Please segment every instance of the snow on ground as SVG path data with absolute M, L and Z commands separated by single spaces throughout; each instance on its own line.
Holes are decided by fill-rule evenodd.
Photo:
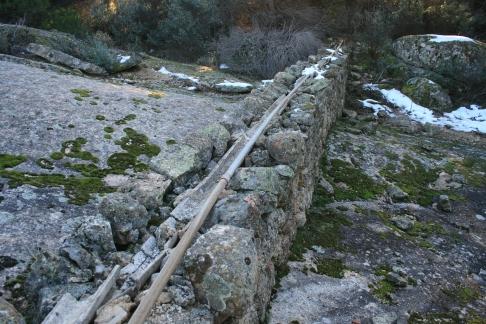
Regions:
M 314 79 L 324 79 L 324 77 L 326 70 L 329 66 L 327 64 L 323 70 L 322 67 L 320 67 L 318 63 L 304 69 L 302 73 L 303 76 L 309 76 L 316 75 Z M 325 49 L 331 54 L 322 58 L 322 59 L 326 59 L 330 62 L 329 63 L 339 59 L 338 58 L 335 54 L 337 50 L 329 49 Z M 342 53 L 340 49 L 337 54 L 338 55 L 342 55 Z
M 264 88 L 269 85 L 273 83 L 275 81 L 272 79 L 268 80 L 261 80 L 261 84 L 257 87 L 260 88 Z
M 226 64 L 222 63 L 224 64 L 220 64 L 219 69 L 222 70 L 229 69 L 230 67 Z
M 476 42 L 472 39 L 467 37 L 454 35 L 440 35 L 431 34 L 427 35 L 430 36 L 434 37 L 432 38 L 427 42 L 443 43 L 441 42 Z
M 406 114 L 413 120 L 424 124 L 428 123 L 440 126 L 447 126 L 456 131 L 471 132 L 476 131 L 482 133 L 486 133 L 486 110 L 476 105 L 472 105 L 468 107 L 461 107 L 449 113 L 444 113 L 443 116 L 437 117 L 431 109 L 422 106 L 415 103 L 407 96 L 396 89 L 381 89 L 371 83 L 364 87 L 369 90 L 380 92 L 386 100 L 398 108 L 402 112 Z M 386 111 L 386 107 L 371 99 L 362 101 L 364 108 L 372 109 L 377 113 L 377 109 Z
M 304 69 L 301 75 L 308 76 L 316 75 L 315 79 L 324 79 L 324 75 L 326 71 L 325 68 L 323 71 L 319 66 L 319 64 L 315 64 L 311 66 Z
M 118 56 L 117 54 L 117 58 L 120 63 L 123 64 L 132 58 L 130 57 L 132 56 L 124 56 L 119 54 Z
M 373 110 L 375 117 L 380 111 L 384 111 L 387 115 L 392 116 L 392 117 L 396 115 L 392 112 L 392 109 L 385 105 L 380 104 L 378 101 L 371 99 L 368 99 L 364 100 L 358 100 L 362 103 L 363 107 L 368 108 Z
M 246 88 L 253 87 L 253 85 L 248 83 L 242 82 L 236 82 L 226 80 L 223 82 L 216 85 L 219 86 L 234 87 L 239 88 Z
M 159 72 L 163 74 L 168 75 L 177 79 L 182 80 L 187 80 L 197 84 L 201 81 L 200 80 L 194 77 L 181 73 L 177 73 L 171 72 L 164 67 L 160 67 Z

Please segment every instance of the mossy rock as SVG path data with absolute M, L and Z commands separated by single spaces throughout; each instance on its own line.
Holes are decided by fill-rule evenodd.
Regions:
M 465 37 L 432 35 L 410 35 L 399 38 L 393 42 L 394 54 L 409 64 L 438 73 L 447 77 L 469 84 L 484 84 L 486 81 L 486 44 Z
M 402 88 L 402 92 L 411 98 L 414 102 L 431 109 L 441 112 L 447 112 L 452 110 L 453 108 L 451 99 L 446 91 L 438 84 L 426 78 L 417 77 L 408 80 Z
M 141 58 L 135 54 L 131 54 L 124 56 L 120 55 L 119 51 L 111 49 L 99 41 L 83 40 L 77 38 L 73 35 L 56 31 L 49 31 L 18 25 L 4 24 L 0 24 L 0 52 L 9 54 L 20 49 L 25 48 L 32 43 L 42 45 L 67 54 L 79 59 L 101 67 L 112 73 L 116 73 L 133 68 L 141 62 Z

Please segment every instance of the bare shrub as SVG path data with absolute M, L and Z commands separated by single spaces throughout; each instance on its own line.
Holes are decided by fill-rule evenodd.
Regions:
M 316 53 L 322 42 L 310 31 L 298 31 L 291 27 L 285 27 L 281 29 L 269 29 L 267 30 L 257 27 L 250 31 L 247 31 L 237 28 L 232 29 L 228 35 L 221 38 L 217 44 L 217 52 L 220 63 L 227 64 L 233 71 L 246 74 L 257 75 L 266 78 L 271 78 L 277 72 L 282 70 L 287 66 L 292 64 L 296 61 L 304 58 L 311 54 Z

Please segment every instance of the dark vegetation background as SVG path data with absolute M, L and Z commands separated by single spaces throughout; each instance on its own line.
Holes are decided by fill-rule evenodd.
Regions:
M 457 34 L 469 36 L 481 40 L 486 40 L 486 1 L 481 0 L 289 0 L 1 0 L 0 5 L 0 21 L 66 32 L 108 46 L 115 46 L 131 50 L 144 51 L 157 56 L 209 65 L 228 64 L 234 71 L 268 78 L 290 63 L 316 52 L 323 39 L 330 37 L 343 37 L 361 42 L 373 59 L 381 60 L 392 39 L 403 35 L 420 33 Z

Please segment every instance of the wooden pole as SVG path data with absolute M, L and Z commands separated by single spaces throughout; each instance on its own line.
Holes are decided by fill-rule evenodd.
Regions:
M 178 244 L 171 252 L 167 261 L 161 271 L 158 275 L 147 293 L 142 299 L 139 305 L 132 316 L 128 324 L 142 324 L 152 308 L 160 294 L 165 287 L 171 276 L 175 271 L 181 262 L 185 253 L 190 246 L 195 236 L 205 221 L 209 213 L 237 169 L 243 162 L 245 158 L 250 152 L 257 140 L 263 133 L 275 116 L 281 113 L 295 95 L 299 89 L 310 76 L 303 76 L 297 80 L 293 89 L 288 95 L 280 97 L 275 103 L 275 107 L 271 113 L 266 116 L 253 133 L 228 169 L 223 175 L 204 202 L 195 218 L 190 223 L 189 227 Z M 343 43 L 342 41 L 329 58 L 327 62 L 331 62 L 333 56 L 338 53 Z
M 172 275 L 181 262 L 185 253 L 190 246 L 196 234 L 203 224 L 212 208 L 227 185 L 231 178 L 253 147 L 256 141 L 266 129 L 274 117 L 284 109 L 295 95 L 299 89 L 309 76 L 304 76 L 297 80 L 294 88 L 288 95 L 277 100 L 278 104 L 274 109 L 257 128 L 250 139 L 247 142 L 228 169 L 218 182 L 202 205 L 200 210 L 196 216 L 191 222 L 189 227 L 178 244 L 171 252 L 167 261 L 147 293 L 142 299 L 139 305 L 128 323 L 131 324 L 142 324 Z

